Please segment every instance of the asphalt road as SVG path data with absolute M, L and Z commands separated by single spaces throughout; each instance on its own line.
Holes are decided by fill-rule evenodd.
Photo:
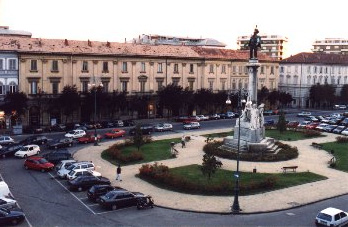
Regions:
M 348 196 L 344 196 L 337 198 L 315 203 L 311 205 L 289 210 L 262 214 L 242 215 L 230 215 L 208 214 L 185 212 L 160 208 L 142 210 L 138 211 L 135 207 L 114 211 L 105 210 L 100 208 L 99 205 L 89 202 L 86 198 L 86 192 L 70 192 L 65 188 L 66 182 L 55 177 L 54 172 L 50 173 L 44 173 L 23 169 L 23 159 L 7 158 L 5 159 L 0 159 L 0 172 L 9 186 L 11 191 L 18 203 L 25 213 L 28 221 L 21 224 L 20 226 L 118 226 L 181 226 L 185 225 L 206 226 L 220 226 L 224 225 L 235 226 L 314 226 L 314 218 L 317 212 L 327 207 L 331 206 L 345 210 L 348 210 Z M 224 120 L 201 122 L 203 132 L 205 129 L 228 128 L 234 127 L 234 120 L 228 119 Z M 163 132 L 166 133 L 183 133 L 182 123 L 174 123 L 174 132 Z M 64 133 L 52 133 L 47 135 L 51 139 L 61 137 Z M 303 120 L 296 117 L 296 113 L 287 115 L 289 120 Z M 83 146 L 94 146 L 93 145 L 75 145 L 69 150 L 75 151 Z M 277 116 L 267 116 L 266 119 L 273 119 L 277 120 Z M 240 203 L 242 209 L 243 207 L 243 197 L 240 197 Z M 18 136 L 14 138 L 17 140 L 26 136 Z M 104 130 L 97 130 L 102 134 Z M 155 136 L 161 133 L 154 133 Z M 157 195 L 153 195 L 155 199 Z M 44 147 L 44 152 L 47 152 Z

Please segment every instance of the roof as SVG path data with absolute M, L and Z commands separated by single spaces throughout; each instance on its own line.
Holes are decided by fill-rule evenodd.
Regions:
M 0 26 L 0 36 L 24 36 L 31 37 L 32 35 L 32 33 L 26 31 L 18 30 L 11 30 L 6 26 Z
M 342 210 L 335 208 L 330 207 L 328 208 L 327 208 L 321 211 L 320 213 L 323 213 L 328 214 L 332 216 L 333 216 L 338 213 L 343 212 Z
M 309 64 L 311 63 L 330 64 L 348 64 L 348 55 L 331 54 L 323 53 L 311 53 L 304 52 L 297 54 L 288 58 L 284 59 L 280 62 L 281 64 L 286 63 L 305 63 Z
M 126 56 L 133 57 L 139 56 L 146 57 L 157 57 L 180 58 L 211 59 L 244 60 L 249 60 L 249 51 L 225 49 L 207 48 L 187 46 L 155 45 L 150 45 L 127 43 L 110 42 L 90 41 L 84 41 L 56 39 L 47 39 L 23 37 L 0 36 L 0 51 L 12 51 L 20 53 L 43 54 L 43 53 L 50 54 L 89 55 L 118 56 L 122 57 Z M 275 60 L 261 53 L 260 52 L 259 59 L 261 60 L 274 62 Z

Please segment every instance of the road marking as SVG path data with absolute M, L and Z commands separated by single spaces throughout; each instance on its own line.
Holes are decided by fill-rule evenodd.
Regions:
M 122 210 L 133 208 L 136 206 L 132 206 L 130 207 L 126 207 L 115 210 L 112 210 L 103 212 L 95 213 L 97 214 L 100 215 L 98 214 L 103 214 L 117 211 Z
M 90 211 L 94 214 L 96 214 L 95 212 L 84 203 L 75 195 L 69 190 L 60 182 L 58 180 L 54 179 L 57 183 L 58 183 L 67 191 L 74 197 L 84 206 Z M 50 173 L 47 173 L 52 177 L 54 176 Z
M 293 213 L 285 213 L 289 216 L 295 216 L 295 214 Z
M 97 203 L 95 204 L 87 205 L 90 206 L 96 206 L 100 204 Z
M 88 197 L 87 197 L 83 197 L 78 199 L 83 200 L 88 199 Z

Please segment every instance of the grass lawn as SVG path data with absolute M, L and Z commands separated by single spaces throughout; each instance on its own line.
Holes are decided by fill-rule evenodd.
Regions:
M 165 185 L 162 183 L 156 182 L 156 180 L 150 180 L 149 182 L 159 187 L 164 188 L 175 191 L 188 193 L 191 194 L 224 195 L 228 194 L 232 195 L 233 193 L 235 182 L 234 171 L 218 169 L 209 181 L 202 173 L 199 165 L 190 165 L 169 169 L 170 173 L 181 178 L 183 178 L 190 182 L 197 185 L 197 188 L 202 189 L 200 192 L 194 191 L 189 192 L 180 190 L 179 185 Z M 270 189 L 254 188 L 248 191 L 241 189 L 240 194 L 243 195 L 247 195 L 261 193 L 268 191 L 280 189 L 298 185 L 321 180 L 327 179 L 326 177 L 309 172 L 294 173 L 290 173 L 282 174 L 284 173 L 274 174 L 266 173 L 262 173 L 240 172 L 240 185 L 247 187 L 249 185 L 257 183 L 267 180 L 267 178 L 273 177 L 276 179 L 274 187 Z M 204 193 L 204 189 L 210 185 L 222 185 L 226 188 L 228 188 L 227 193 L 216 192 L 216 194 L 210 192 L 208 193 Z
M 124 164 L 122 165 L 127 165 L 134 164 L 143 163 L 162 160 L 173 158 L 171 156 L 171 148 L 170 143 L 172 142 L 179 143 L 181 140 L 181 138 L 173 138 L 175 139 L 158 140 L 141 146 L 140 151 L 144 155 L 144 159 L 140 161 Z M 127 155 L 131 153 L 133 151 L 137 151 L 137 148 L 134 146 L 126 146 L 121 149 L 122 154 Z M 119 163 L 118 160 L 114 160 L 110 158 L 104 150 L 101 155 L 103 159 L 107 160 L 113 164 L 116 165 Z
M 343 143 L 332 142 L 328 143 L 323 143 L 323 149 L 329 152 L 332 150 L 334 151 L 334 155 L 337 160 L 336 164 L 335 169 L 343 171 L 348 172 L 348 143 Z

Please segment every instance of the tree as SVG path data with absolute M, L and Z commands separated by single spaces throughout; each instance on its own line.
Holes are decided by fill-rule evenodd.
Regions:
M 281 106 L 286 106 L 290 103 L 292 102 L 293 98 L 291 94 L 284 92 L 280 92 L 279 95 L 279 102 L 283 105 Z
M 168 115 L 173 114 L 171 115 L 177 116 L 179 115 L 179 111 L 183 106 L 184 102 L 183 97 L 183 88 L 174 84 L 170 84 L 165 87 L 162 90 L 158 91 L 158 96 L 160 104 L 161 105 L 162 105 L 169 110 Z
M 57 102 L 61 109 L 63 113 L 66 117 L 66 123 L 69 116 L 73 116 L 74 111 L 77 111 L 81 104 L 81 102 L 80 95 L 78 94 L 76 85 L 70 86 L 71 85 L 68 85 L 64 86 L 62 93 L 57 100 Z
M 271 92 L 270 92 L 268 96 L 268 100 L 271 106 L 274 106 L 277 102 L 279 99 L 279 91 L 273 91 Z
M 264 86 L 261 88 L 262 89 L 258 91 L 258 103 L 265 103 L 265 102 L 268 97 L 269 93 L 270 93 L 268 88 Z
M 197 106 L 198 108 L 199 106 L 199 112 L 201 115 L 202 111 L 210 109 L 209 108 L 209 106 L 213 104 L 213 93 L 208 89 L 203 88 L 201 89 L 196 91 L 196 92 L 194 95 L 194 99 Z
M 346 85 L 343 85 L 340 95 L 341 102 L 347 104 L 348 104 L 348 84 L 344 84 Z
M 139 151 L 141 146 L 145 143 L 142 132 L 141 127 L 138 123 L 135 128 L 134 134 L 132 140 L 133 138 L 133 142 L 136 147 L 137 147 L 138 151 Z
M 279 133 L 284 133 L 282 132 L 286 131 L 286 126 L 287 122 L 286 124 L 285 113 L 282 111 L 280 111 L 279 120 L 278 118 L 277 129 L 281 132 Z
M 215 173 L 217 169 L 221 168 L 222 164 L 222 162 L 216 159 L 216 158 L 213 154 L 209 154 L 205 153 L 203 157 L 203 161 L 202 165 L 201 170 L 204 176 L 208 176 L 208 180 L 210 180 L 211 176 L 211 175 Z
M 27 103 L 28 99 L 26 94 L 22 92 L 15 92 L 11 93 L 7 93 L 4 99 L 4 103 L 2 106 L 2 108 L 5 112 L 7 114 L 11 113 L 12 115 L 13 120 L 14 120 L 16 124 L 18 119 L 19 118 L 24 114 L 26 109 L 28 108 Z

